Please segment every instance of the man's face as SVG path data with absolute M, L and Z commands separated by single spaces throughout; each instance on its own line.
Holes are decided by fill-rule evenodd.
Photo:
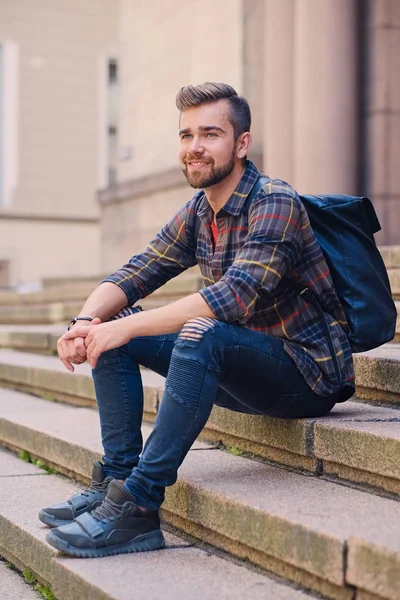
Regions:
M 189 184 L 195 189 L 211 187 L 223 181 L 232 171 L 235 165 L 236 149 L 233 127 L 228 118 L 229 112 L 229 106 L 226 100 L 221 100 L 205 104 L 187 109 L 182 112 L 180 122 L 180 143 L 179 158 L 181 166 Z

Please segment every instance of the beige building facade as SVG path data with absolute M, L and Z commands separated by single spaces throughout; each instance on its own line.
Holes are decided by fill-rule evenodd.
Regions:
M 141 251 L 146 243 L 193 192 L 186 184 L 177 163 L 178 137 L 178 117 L 174 99 L 179 86 L 213 80 L 227 81 L 249 99 L 253 114 L 253 158 L 260 169 L 272 176 L 287 180 L 301 193 L 339 193 L 370 196 L 374 203 L 384 230 L 376 238 L 380 244 L 400 244 L 400 109 L 400 81 L 396 74 L 396 64 L 400 57 L 400 2 L 396 0 L 283 0 L 175 0 L 169 3 L 122 0 L 119 31 L 121 72 L 119 118 L 124 159 L 117 164 L 117 185 L 99 192 L 101 211 L 101 263 L 104 271 L 113 269 L 132 254 Z
M 380 244 L 400 244 L 400 82 L 395 68 L 400 54 L 400 4 L 399 0 L 125 0 L 14 0 L 0 0 L 0 183 L 0 277 L 14 285 L 56 275 L 85 275 L 110 272 L 142 248 L 193 193 L 178 167 L 178 115 L 175 105 L 175 93 L 183 85 L 211 80 L 227 81 L 251 101 L 253 144 L 250 156 L 266 174 L 288 180 L 300 193 L 339 193 L 367 195 L 373 200 L 384 231 L 376 237 Z
M 107 110 L 106 106 L 108 61 L 114 56 L 118 22 L 118 0 L 67 0 L 0 0 L 0 285 L 16 286 L 35 283 L 44 277 L 71 275 L 89 275 L 100 270 L 99 208 L 96 197 L 96 190 L 107 185 Z

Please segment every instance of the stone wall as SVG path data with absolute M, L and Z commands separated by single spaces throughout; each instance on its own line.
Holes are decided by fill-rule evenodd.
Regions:
M 151 11 L 147 2 L 132 2 L 125 0 L 122 4 L 120 27 L 121 98 L 120 113 L 121 147 L 129 149 L 130 159 L 120 161 L 118 167 L 118 185 L 98 193 L 102 209 L 101 262 L 103 272 L 114 269 L 135 253 L 140 252 L 179 207 L 194 194 L 194 190 L 187 185 L 178 163 L 178 114 L 175 104 L 175 96 L 181 86 L 212 80 L 228 82 L 248 98 L 252 106 L 253 128 L 253 147 L 250 156 L 261 168 L 263 148 L 263 55 L 262 51 L 264 0 L 222 0 L 218 2 L 207 0 L 174 0 L 166 4 L 160 0 L 153 2 Z
M 57 274 L 60 264 L 64 275 L 87 275 L 90 263 L 98 269 L 98 225 L 92 222 L 100 215 L 95 191 L 106 183 L 103 166 L 106 141 L 104 98 L 107 84 L 105 66 L 108 55 L 114 51 L 118 20 L 118 0 L 59 1 L 47 0 L 19 0 L 15 2 L 0 2 L 0 45 L 12 45 L 14 53 L 12 80 L 16 84 L 10 104 L 15 114 L 15 129 L 5 131 L 4 150 L 7 154 L 7 167 L 13 174 L 13 185 L 0 208 L 0 261 L 10 261 L 10 285 L 37 280 L 44 276 Z M 62 219 L 72 217 L 91 220 L 92 224 L 67 223 Z M 37 223 L 40 217 L 45 218 L 42 224 Z M 86 255 L 81 257 L 83 245 Z M 9 87 L 3 93 L 10 95 Z
M 18 184 L 10 204 L 4 208 L 12 212 L 56 215 L 97 216 L 98 212 L 95 191 L 99 184 L 99 124 L 100 96 L 103 92 L 99 79 L 100 61 L 115 43 L 117 31 L 118 1 L 92 0 L 83 3 L 78 0 L 66 2 L 18 0 L 18 2 L 0 2 L 0 40 L 13 40 L 18 48 L 18 87 L 16 100 L 18 104 Z
M 398 65 L 400 57 L 400 2 L 396 0 L 370 0 L 366 43 L 368 50 L 366 69 L 367 80 L 366 101 L 362 117 L 366 134 L 365 163 L 365 192 L 373 199 L 383 230 L 377 237 L 378 241 L 387 244 L 400 244 L 400 79 L 398 75 Z
M 241 0 L 218 1 L 212 0 L 152 0 L 151 4 L 146 0 L 122 0 L 120 27 L 121 55 L 121 100 L 120 113 L 121 147 L 130 148 L 132 158 L 118 164 L 118 182 L 156 174 L 177 166 L 178 134 L 178 114 L 175 104 L 175 97 L 179 88 L 190 83 L 202 83 L 208 80 L 229 81 L 239 92 L 243 91 L 243 65 L 242 54 L 243 24 Z
M 99 245 L 100 231 L 98 221 L 50 220 L 35 219 L 0 218 L 0 255 L 3 261 L 9 262 L 8 282 L 1 282 L 12 286 L 36 282 L 46 277 L 88 276 L 102 272 L 99 263 L 100 249 Z
M 179 178 L 177 164 L 177 115 L 173 98 L 181 85 L 215 79 L 229 81 L 250 100 L 253 116 L 253 147 L 251 157 L 269 175 L 287 180 L 301 193 L 340 193 L 369 195 L 375 204 L 384 231 L 377 236 L 378 243 L 400 243 L 400 224 L 396 209 L 399 199 L 400 121 L 399 86 L 395 66 L 400 45 L 400 3 L 396 0 L 337 0 L 330 2 L 318 0 L 247 0 L 218 3 L 176 0 L 166 6 L 160 2 L 151 11 L 145 2 L 131 3 L 127 0 L 122 5 L 120 32 L 122 80 L 121 126 L 123 145 L 132 149 L 132 159 L 120 162 L 117 187 L 100 194 L 102 202 L 102 264 L 109 266 L 142 249 L 167 219 L 193 192 Z M 139 183 L 150 178 L 162 190 L 166 180 L 168 191 L 164 194 L 149 191 Z M 172 189 L 164 175 L 175 170 L 176 186 Z
M 100 193 L 102 208 L 101 233 L 101 262 L 102 272 L 111 272 L 129 260 L 132 255 L 141 252 L 155 235 L 167 222 L 181 205 L 185 203 L 193 194 L 194 190 L 188 186 L 180 169 L 175 168 L 146 178 L 141 178 L 129 184 L 119 186 L 118 196 L 113 189 Z

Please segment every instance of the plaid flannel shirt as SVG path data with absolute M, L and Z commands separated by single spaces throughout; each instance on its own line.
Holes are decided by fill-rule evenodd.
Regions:
M 127 264 L 104 280 L 115 283 L 125 292 L 129 305 L 148 295 L 172 278 L 195 264 L 199 265 L 205 286 L 199 292 L 219 320 L 231 323 L 281 338 L 286 352 L 293 360 L 312 390 L 321 395 L 329 395 L 348 385 L 351 392 L 354 387 L 354 376 L 352 356 L 346 332 L 347 326 L 343 310 L 335 291 L 328 266 L 311 228 L 308 216 L 296 192 L 284 181 L 271 179 L 259 190 L 248 207 L 245 201 L 260 173 L 252 162 L 248 161 L 246 169 L 236 189 L 216 217 L 218 237 L 214 252 L 211 232 L 212 210 L 203 191 L 196 193 L 192 199 L 180 209 L 142 253 L 132 257 Z M 299 292 L 299 284 L 310 289 L 318 300 L 330 333 L 340 372 L 338 379 L 328 342 L 327 329 L 319 312 Z

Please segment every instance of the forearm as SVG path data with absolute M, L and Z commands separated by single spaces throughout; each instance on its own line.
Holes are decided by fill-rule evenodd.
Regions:
M 127 306 L 127 298 L 125 294 L 116 284 L 105 282 L 99 285 L 90 295 L 83 306 L 79 314 L 82 316 L 86 316 L 94 318 L 97 317 L 103 322 L 107 321 L 111 317 L 117 313 L 123 308 Z
M 140 312 L 128 317 L 123 320 L 129 328 L 131 333 L 131 338 L 142 336 L 162 335 L 179 331 L 184 324 L 191 319 L 198 317 L 205 317 L 216 318 L 214 314 L 205 301 L 199 293 L 195 293 L 161 308 Z
M 80 337 L 85 338 L 85 344 L 87 351 L 87 356 L 90 366 L 94 369 L 101 354 L 106 351 L 114 348 L 118 348 L 127 343 L 135 337 L 161 335 L 179 331 L 186 322 L 197 317 L 206 317 L 215 318 L 214 314 L 198 292 L 164 307 L 144 312 L 138 312 L 125 318 L 93 326 L 76 326 L 61 337 L 61 343 Z M 65 363 L 68 370 L 73 370 L 72 366 Z

